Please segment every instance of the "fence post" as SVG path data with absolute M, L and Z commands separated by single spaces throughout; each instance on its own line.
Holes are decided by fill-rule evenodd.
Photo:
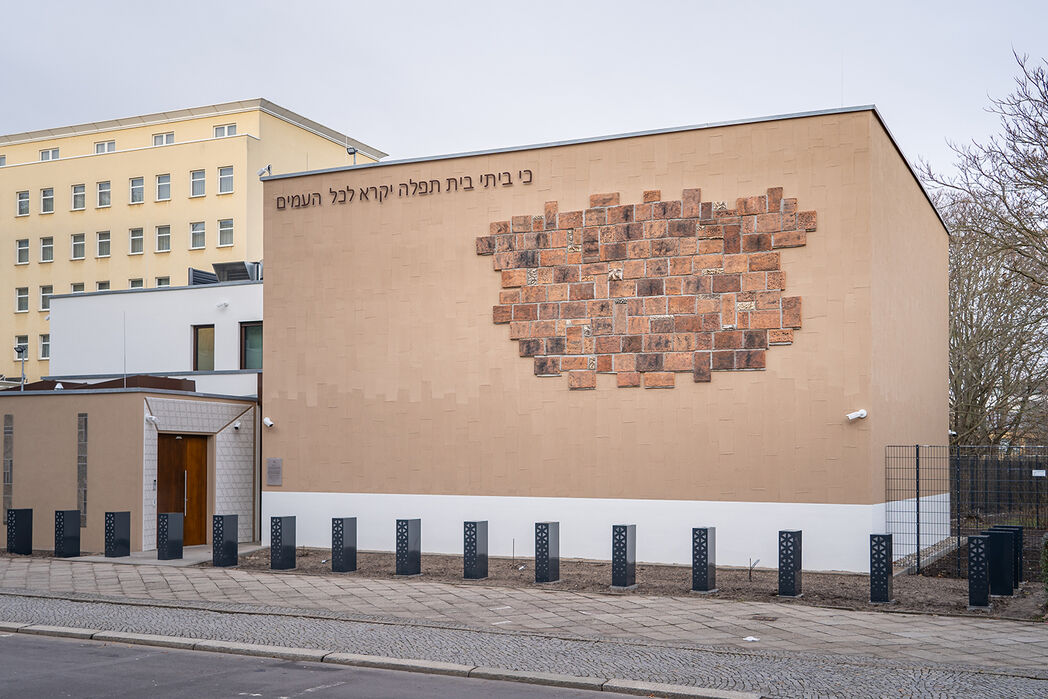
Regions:
M 916 574 L 920 575 L 920 556 L 921 550 L 920 527 L 920 444 L 915 445 L 915 462 L 916 518 Z
M 960 480 L 961 474 L 959 466 L 959 449 L 957 445 L 949 445 L 950 458 L 948 460 L 948 467 L 950 474 L 951 483 L 955 483 L 956 487 L 951 494 L 951 507 L 955 513 L 956 527 L 956 554 L 955 558 L 956 566 L 956 577 L 961 578 L 961 521 L 960 517 L 961 499 L 961 487 Z

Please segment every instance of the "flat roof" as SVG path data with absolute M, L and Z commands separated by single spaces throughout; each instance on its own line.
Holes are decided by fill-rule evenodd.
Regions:
M 237 113 L 257 109 L 343 146 L 352 146 L 369 157 L 380 159 L 388 154 L 267 100 L 263 98 L 258 98 L 149 114 L 5 135 L 0 135 L 0 146 L 10 145 L 90 134 L 111 130 L 167 123 L 184 120 Z
M 224 288 L 233 286 L 262 285 L 264 280 L 236 280 L 230 281 L 178 286 L 152 287 L 148 288 L 144 287 L 127 289 L 114 289 L 98 291 L 73 292 L 61 294 L 54 294 L 50 296 L 51 300 L 70 298 L 77 298 L 136 293 L 151 293 Z
M 165 389 L 134 387 L 118 388 L 94 389 L 87 388 L 73 389 L 23 391 L 15 389 L 0 390 L 0 399 L 7 397 L 25 396 L 64 395 L 103 394 L 136 393 L 158 394 L 178 396 L 188 396 L 200 398 L 219 399 L 248 403 L 258 403 L 257 398 L 253 396 L 240 396 L 183 391 Z
M 272 175 L 261 177 L 263 181 L 278 180 L 313 175 L 406 164 L 427 162 L 490 155 L 609 141 L 638 137 L 708 129 L 722 127 L 757 124 L 770 122 L 868 111 L 873 113 L 918 185 L 943 226 L 948 231 L 947 227 L 931 198 L 910 162 L 906 157 L 875 105 L 865 105 L 776 115 L 761 117 L 664 128 L 566 140 L 423 157 L 389 160 L 388 161 Z

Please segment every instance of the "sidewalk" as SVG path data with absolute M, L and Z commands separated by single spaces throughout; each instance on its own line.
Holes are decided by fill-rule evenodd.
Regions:
M 387 654 L 441 660 L 474 647 L 488 666 L 499 663 L 499 643 L 507 650 L 501 667 L 521 666 L 521 652 L 533 659 L 549 654 L 550 671 L 566 672 L 576 659 L 582 675 L 605 660 L 650 670 L 646 679 L 687 683 L 703 672 L 702 662 L 744 676 L 749 662 L 766 693 L 772 680 L 796 682 L 796 672 L 810 679 L 818 669 L 832 676 L 847 667 L 858 673 L 920 675 L 931 673 L 978 684 L 996 676 L 982 691 L 1009 697 L 1002 676 L 1033 683 L 1035 693 L 1048 694 L 1048 624 L 986 619 L 836 610 L 789 604 L 721 601 L 694 596 L 648 597 L 437 583 L 419 579 L 365 579 L 351 574 L 327 577 L 208 568 L 187 568 L 22 558 L 0 558 L 0 618 L 11 622 L 60 623 L 71 614 L 88 614 L 93 605 L 73 605 L 58 598 L 97 602 L 99 619 L 122 624 L 118 630 L 148 632 L 136 619 L 152 617 L 168 625 L 154 633 L 172 633 L 178 624 L 197 624 L 187 610 L 229 614 L 222 629 L 244 627 L 248 642 L 273 642 L 267 624 L 282 640 L 299 638 L 288 630 L 303 623 L 302 640 L 314 633 L 353 640 L 353 653 L 375 640 Z M 376 641 L 381 634 L 395 635 L 395 640 Z M 858 694 L 877 685 L 863 685 Z

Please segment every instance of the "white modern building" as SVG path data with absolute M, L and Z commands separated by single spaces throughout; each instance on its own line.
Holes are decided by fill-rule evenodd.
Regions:
M 50 335 L 40 338 L 49 345 L 40 349 L 50 357 L 51 380 L 94 383 L 134 375 L 155 375 L 194 380 L 199 393 L 257 397 L 262 355 L 262 280 L 248 280 L 198 284 L 183 287 L 149 288 L 54 295 L 50 311 Z

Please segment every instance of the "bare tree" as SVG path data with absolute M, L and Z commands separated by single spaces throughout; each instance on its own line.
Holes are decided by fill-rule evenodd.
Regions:
M 998 115 L 1001 122 L 1000 133 L 986 142 L 951 146 L 957 157 L 954 176 L 940 176 L 926 164 L 921 164 L 922 177 L 928 185 L 959 195 L 972 210 L 958 221 L 953 233 L 983 235 L 988 251 L 1000 253 L 1007 268 L 1041 286 L 1048 285 L 1048 69 L 1048 61 L 1037 62 L 1016 53 L 1015 57 L 1020 69 L 1014 91 L 1004 98 L 992 99 L 989 111 Z
M 997 220 L 986 221 L 984 204 L 956 192 L 938 193 L 938 205 L 952 233 L 950 245 L 950 395 L 952 441 L 961 444 L 996 444 L 1043 440 L 1046 436 L 1045 399 L 1048 394 L 1048 287 L 1015 270 L 1014 253 L 1001 250 L 995 242 L 1004 235 L 998 230 L 987 230 L 1001 225 Z

